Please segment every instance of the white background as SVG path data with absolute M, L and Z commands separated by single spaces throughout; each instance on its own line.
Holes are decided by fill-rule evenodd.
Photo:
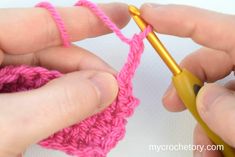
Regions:
M 141 103 L 134 115 L 129 121 L 127 128 L 126 138 L 120 142 L 117 147 L 110 152 L 109 157 L 153 157 L 157 156 L 162 157 L 187 157 L 192 156 L 192 152 L 188 151 L 170 152 L 159 152 L 149 151 L 148 146 L 151 144 L 161 145 L 160 144 L 192 144 L 192 134 L 195 123 L 191 116 L 188 112 L 174 113 L 170 113 L 164 109 L 161 100 L 163 94 L 171 79 L 171 74 L 147 42 L 141 64 L 134 79 L 134 94 L 141 99 Z M 121 42 L 113 35 L 108 35 L 94 39 L 91 39 L 80 42 L 78 44 L 92 51 L 109 63 L 117 69 L 120 69 L 126 58 L 128 47 Z M 156 0 L 151 2 L 167 4 L 170 3 L 191 5 L 218 11 L 221 12 L 235 14 L 235 1 L 231 0 L 167 0 Z M 160 37 L 174 57 L 178 62 L 188 54 L 200 47 L 191 41 L 192 40 L 161 35 Z M 66 157 L 66 155 L 60 152 L 43 149 L 38 146 L 32 146 L 25 154 L 26 157 Z M 40 1 L 38 0 L 0 0 L 0 7 L 31 7 Z M 133 34 L 140 31 L 139 30 L 132 20 L 123 31 L 129 37 Z M 60 6 L 70 6 L 75 3 L 75 0 L 51 0 L 50 2 Z M 124 2 L 138 6 L 147 1 L 135 0 L 118 0 Z M 109 2 L 114 0 L 107 1 L 95 0 L 93 2 Z M 106 47 L 102 45 L 108 45 Z

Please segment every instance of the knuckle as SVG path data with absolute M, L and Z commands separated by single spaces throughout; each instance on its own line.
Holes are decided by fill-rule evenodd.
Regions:
M 96 91 L 95 88 L 89 80 L 84 80 L 79 82 L 77 85 L 70 84 L 70 83 L 62 85 L 59 93 L 57 97 L 58 101 L 58 111 L 61 116 L 67 118 L 66 121 L 71 124 L 78 120 L 84 118 L 82 117 L 88 115 L 97 108 L 98 108 L 98 103 L 99 99 Z
M 65 117 L 70 117 L 66 115 L 71 115 L 72 117 L 75 113 L 76 109 L 76 100 L 74 98 L 73 94 L 70 89 L 66 86 L 62 86 L 61 89 L 60 93 L 62 93 L 57 96 L 59 96 L 58 101 L 59 99 L 59 105 L 58 103 L 59 109 L 59 111 L 61 115 L 65 115 Z
M 51 46 L 49 45 L 47 44 L 50 44 L 55 45 L 53 44 L 57 43 L 59 38 L 58 37 L 59 33 L 56 28 L 57 28 L 55 23 L 53 19 L 50 15 L 45 9 L 44 12 L 42 14 L 42 18 L 45 28 L 45 36 L 44 40 L 45 38 L 44 42 L 45 44 L 43 45 L 46 45 Z
M 90 34 L 96 34 L 96 30 L 97 30 L 94 26 L 95 24 L 93 15 L 89 13 L 91 12 L 87 11 L 86 10 L 87 23 L 88 29 Z

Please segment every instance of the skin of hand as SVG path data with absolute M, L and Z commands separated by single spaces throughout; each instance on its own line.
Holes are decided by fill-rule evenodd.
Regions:
M 76 123 L 100 111 L 112 103 L 116 97 L 118 92 L 118 87 L 115 77 L 116 71 L 99 58 L 90 52 L 80 47 L 74 45 L 68 48 L 64 48 L 61 44 L 60 35 L 55 23 L 47 10 L 40 8 L 31 8 L 27 9 L 0 9 L 0 60 L 1 66 L 25 64 L 35 66 L 42 66 L 51 69 L 55 69 L 66 74 L 62 77 L 51 81 L 43 87 L 31 91 L 8 94 L 0 94 L 0 104 L 1 108 L 0 113 L 0 132 L 1 136 L 0 145 L 0 157 L 15 157 L 25 151 L 29 145 L 36 143 L 61 129 Z M 73 7 L 69 8 L 58 8 L 72 41 L 79 41 L 87 38 L 96 37 L 111 32 L 108 28 L 104 26 L 102 22 L 86 8 L 82 7 Z M 112 3 L 108 4 L 101 4 L 99 5 L 112 20 L 121 28 L 127 24 L 130 18 L 129 17 L 127 5 L 119 3 Z
M 230 81 L 224 87 L 211 82 L 216 81 L 225 77 L 234 71 L 235 59 L 235 35 L 234 31 L 235 25 L 235 16 L 223 14 L 193 7 L 178 5 L 168 5 L 146 4 L 141 7 L 142 17 L 160 33 L 182 37 L 190 38 L 203 47 L 197 51 L 190 54 L 182 61 L 181 66 L 189 70 L 197 76 L 204 82 L 208 82 L 205 85 L 200 91 L 197 98 L 197 108 L 199 113 L 202 118 L 212 130 L 222 138 L 222 139 L 233 147 L 235 147 L 235 121 L 234 123 L 235 115 L 235 97 L 234 93 L 235 87 L 235 81 Z M 185 108 L 178 96 L 174 87 L 171 84 L 163 98 L 163 105 L 169 110 L 175 112 L 184 110 Z M 205 134 L 198 124 L 194 133 L 194 142 L 198 145 L 212 145 L 212 143 Z M 197 151 L 194 152 L 195 157 L 222 157 L 221 153 L 217 151 L 205 151 L 201 152 Z

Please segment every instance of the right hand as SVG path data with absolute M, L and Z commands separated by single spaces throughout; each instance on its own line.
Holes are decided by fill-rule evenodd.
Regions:
M 181 62 L 181 66 L 187 69 L 196 75 L 204 82 L 209 82 L 200 91 L 197 98 L 197 108 L 200 115 L 210 128 L 217 134 L 227 143 L 234 147 L 235 147 L 235 97 L 234 93 L 235 87 L 235 81 L 228 82 L 224 87 L 211 82 L 214 82 L 225 77 L 234 71 L 235 59 L 235 16 L 223 14 L 187 6 L 175 5 L 168 5 L 146 4 L 141 7 L 142 17 L 160 33 L 182 37 L 187 37 L 191 39 L 202 46 L 202 48 L 195 52 L 189 55 Z M 181 111 L 185 109 L 185 107 L 179 98 L 174 87 L 171 85 L 167 91 L 163 99 L 163 103 L 166 108 L 171 111 Z M 200 126 L 197 126 L 195 130 L 194 142 L 198 145 L 211 145 L 212 143 L 206 135 Z M 222 157 L 221 153 L 217 151 L 205 151 L 203 152 L 194 152 L 195 156 L 200 157 Z

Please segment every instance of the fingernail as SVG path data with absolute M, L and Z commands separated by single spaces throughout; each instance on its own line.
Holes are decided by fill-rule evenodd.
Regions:
M 99 98 L 100 98 L 100 107 L 101 109 L 112 103 L 116 97 L 118 92 L 118 87 L 117 82 L 113 75 L 112 75 L 108 73 L 99 73 L 90 78 L 90 79 L 92 83 L 93 83 L 96 90 Z
M 225 89 L 225 88 L 215 84 L 209 84 L 205 85 L 202 89 L 204 89 L 200 92 L 199 92 L 197 101 L 199 106 L 199 108 L 203 108 L 204 111 L 209 111 L 215 101 L 218 100 L 219 97 L 223 95 L 229 94 L 228 90 Z
M 145 3 L 144 5 L 147 7 L 152 8 L 156 8 L 160 6 L 162 6 L 162 5 L 154 3 Z

